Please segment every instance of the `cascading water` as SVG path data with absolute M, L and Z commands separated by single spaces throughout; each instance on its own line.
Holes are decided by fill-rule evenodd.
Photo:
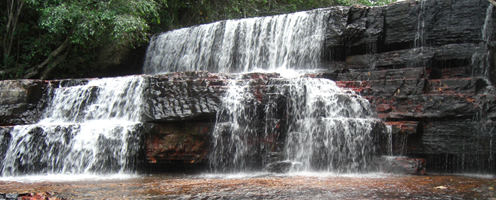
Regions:
M 299 170 L 318 170 L 338 172 L 354 172 L 365 171 L 369 167 L 368 163 L 375 152 L 374 139 L 385 127 L 374 115 L 368 101 L 350 91 L 346 91 L 336 86 L 334 82 L 326 79 L 304 78 L 290 79 L 288 102 L 288 129 L 285 147 L 285 157 L 292 162 L 300 163 Z
M 426 44 L 425 36 L 425 29 L 426 7 L 426 0 L 420 0 L 418 1 L 419 5 L 417 17 L 417 23 L 415 35 L 413 42 L 413 51 L 411 51 L 412 57 L 418 56 L 422 57 L 424 53 L 424 48 Z M 414 62 L 410 63 L 406 63 L 412 67 L 426 67 L 426 63 L 421 63 Z
M 260 96 L 260 91 L 252 87 L 251 82 L 240 79 L 233 80 L 223 100 L 222 110 L 219 112 L 213 136 L 213 149 L 210 155 L 211 168 L 218 172 L 235 172 L 256 170 L 272 161 L 267 159 L 273 151 L 274 147 L 263 142 L 267 140 L 273 141 L 275 137 L 283 138 L 284 144 L 281 148 L 279 160 L 292 163 L 292 171 L 364 172 L 370 168 L 369 161 L 376 152 L 374 141 L 385 129 L 384 124 L 376 118 L 367 101 L 353 92 L 340 89 L 332 80 L 303 77 L 296 77 L 290 78 L 272 77 L 263 80 L 267 94 Z M 284 126 L 282 133 L 274 135 L 274 127 Z
M 473 67 L 472 72 L 473 76 L 482 76 L 488 83 L 490 86 L 489 70 L 489 50 L 488 45 L 491 38 L 490 38 L 492 31 L 493 24 L 492 19 L 492 14 L 495 7 L 490 3 L 486 11 L 486 15 L 483 26 L 481 30 L 481 49 L 472 55 L 472 65 Z
M 493 85 L 491 78 L 490 61 L 490 48 L 489 46 L 492 39 L 491 36 L 494 28 L 493 21 L 493 14 L 494 6 L 490 2 L 486 10 L 484 23 L 481 30 L 481 35 L 480 50 L 476 52 L 472 55 L 472 75 L 475 76 L 481 77 L 487 86 L 484 92 L 487 95 L 491 95 L 495 94 L 496 90 Z M 495 165 L 496 161 L 494 153 L 492 150 L 494 143 L 495 134 L 494 133 L 495 128 L 493 124 L 491 124 L 492 120 L 488 117 L 486 111 L 489 110 L 489 103 L 482 103 L 478 105 L 480 110 L 473 116 L 473 121 L 480 123 L 476 131 L 479 136 L 485 140 L 489 139 L 488 143 L 489 147 L 489 155 L 483 159 L 479 158 L 467 158 L 475 160 L 473 161 L 478 163 L 477 170 L 482 170 L 486 168 L 490 168 Z M 461 170 L 465 170 L 465 155 L 462 155 Z
M 254 166 L 248 162 L 257 161 L 256 154 L 260 149 L 250 148 L 248 143 L 252 142 L 258 137 L 257 134 L 256 124 L 258 120 L 254 119 L 257 114 L 256 98 L 252 94 L 249 81 L 245 81 L 238 79 L 231 81 L 222 102 L 221 110 L 217 114 L 216 124 L 213 132 L 212 151 L 209 157 L 211 169 L 220 172 L 233 172 L 247 170 Z
M 144 68 L 144 72 L 148 74 L 155 74 L 165 72 L 188 71 L 206 70 L 212 72 L 247 72 L 258 68 L 272 70 L 278 68 L 307 69 L 319 67 L 325 32 L 325 24 L 329 11 L 324 8 L 312 11 L 267 17 L 230 20 L 167 32 L 153 38 L 148 49 Z
M 136 159 L 140 146 L 140 138 L 137 133 L 141 126 L 139 122 L 141 117 L 142 93 L 144 82 L 144 78 L 131 76 L 131 77 L 112 78 L 92 80 L 83 85 L 69 86 L 54 86 L 50 91 L 52 97 L 44 112 L 42 119 L 37 124 L 20 126 L 15 126 L 11 134 L 11 138 L 2 163 L 1 176 L 12 176 L 30 174 L 71 174 L 100 173 L 114 173 L 133 172 L 136 163 Z
M 243 79 L 246 74 L 240 74 L 238 78 L 232 79 L 223 101 L 222 107 L 218 114 L 212 140 L 212 148 L 209 159 L 211 168 L 217 172 L 235 172 L 257 170 L 275 159 L 266 159 L 273 153 L 279 154 L 278 161 L 285 160 L 294 163 L 300 163 L 293 170 L 312 170 L 342 172 L 352 172 L 365 171 L 368 167 L 368 163 L 375 150 L 373 143 L 374 134 L 385 129 L 383 124 L 375 118 L 366 100 L 349 91 L 344 91 L 336 86 L 333 81 L 323 79 L 302 77 L 304 72 L 291 78 L 267 77 L 261 80 Z M 326 21 L 331 11 L 324 9 L 277 16 L 225 21 L 167 32 L 155 37 L 148 48 L 144 71 L 152 74 L 175 71 L 207 70 L 213 72 L 242 72 L 246 73 L 261 69 L 268 71 L 286 72 L 291 69 L 316 69 L 320 67 L 326 27 Z M 272 132 L 275 127 L 283 126 L 283 131 L 277 136 L 286 142 L 279 149 L 269 145 L 264 141 L 275 139 Z M 252 88 L 252 82 L 262 81 L 269 93 L 264 95 L 261 88 Z
M 425 44 L 424 32 L 425 32 L 425 9 L 425 0 L 420 0 L 420 5 L 419 12 L 417 16 L 417 31 L 415 35 L 414 44 L 414 48 L 420 48 L 420 53 L 423 53 L 423 47 Z

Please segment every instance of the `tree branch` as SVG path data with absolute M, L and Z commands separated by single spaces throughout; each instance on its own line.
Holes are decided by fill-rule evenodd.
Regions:
M 3 51 L 4 55 L 8 57 L 10 55 L 14 41 L 15 35 L 16 30 L 19 18 L 20 15 L 24 4 L 24 0 L 8 0 L 7 5 L 7 15 L 8 17 L 6 27 L 6 32 L 5 37 L 3 40 Z
M 57 66 L 65 60 L 69 52 L 70 51 L 64 51 L 66 52 L 62 55 L 57 57 L 54 62 L 47 66 L 45 70 L 41 73 L 40 79 L 45 80 L 43 79 L 47 79 L 49 75 L 56 67 Z
M 39 74 L 40 72 L 41 71 L 49 65 L 52 61 L 54 59 L 70 45 L 70 41 L 69 38 L 66 38 L 66 39 L 58 48 L 51 52 L 48 56 L 42 63 L 37 66 L 32 68 L 24 77 L 25 78 L 32 78 Z

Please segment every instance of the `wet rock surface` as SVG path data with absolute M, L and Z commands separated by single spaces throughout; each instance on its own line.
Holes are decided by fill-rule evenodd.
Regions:
M 287 161 L 277 161 L 279 162 L 274 162 L 267 164 L 267 166 L 263 169 L 269 172 L 276 173 L 286 173 L 290 171 L 294 164 L 293 162 Z
M 57 194 L 53 193 L 45 192 L 38 193 L 35 192 L 31 193 L 23 193 L 19 194 L 15 193 L 0 193 L 0 199 L 10 200 L 14 200 L 18 199 L 23 200 L 63 200 L 67 198 L 65 198 L 57 197 Z
M 426 175 L 426 164 L 425 159 L 419 158 L 400 157 L 390 156 L 383 156 L 375 160 L 375 161 L 379 167 L 380 171 L 382 172 L 398 174 L 422 175 Z
M 42 191 L 47 191 L 59 198 L 74 199 L 317 199 L 428 199 L 490 199 L 496 197 L 495 184 L 492 178 L 481 178 L 458 176 L 398 176 L 364 175 L 360 177 L 339 176 L 322 174 L 314 176 L 270 176 L 246 178 L 208 178 L 200 176 L 187 177 L 175 176 L 160 176 L 146 177 L 122 180 L 84 181 L 76 182 L 35 182 L 30 183 L 8 182 L 0 181 L 0 190 L 9 194 L 24 194 Z
M 495 127 L 496 113 L 496 93 L 490 80 L 494 79 L 494 37 L 496 32 L 487 33 L 490 41 L 484 41 L 482 29 L 485 25 L 487 30 L 494 30 L 496 23 L 484 23 L 495 19 L 494 13 L 488 17 L 485 12 L 489 5 L 487 0 L 464 1 L 460 0 L 413 1 L 409 0 L 382 7 L 334 7 L 329 17 L 322 61 L 324 72 L 307 74 L 307 77 L 325 78 L 335 80 L 338 86 L 352 90 L 365 97 L 374 105 L 379 117 L 392 126 L 391 154 L 426 159 L 426 169 L 446 172 L 469 171 L 494 173 L 496 169 L 496 131 Z M 147 83 L 144 94 L 146 100 L 144 117 L 148 127 L 143 135 L 146 145 L 143 160 L 152 168 L 187 164 L 204 166 L 210 146 L 209 137 L 229 81 L 234 75 L 204 72 L 182 72 L 159 75 L 142 75 Z M 18 80 L 0 81 L 0 154 L 10 139 L 10 126 L 32 124 L 38 121 L 45 103 L 50 97 L 50 87 L 84 85 L 88 79 L 43 81 L 37 80 Z M 287 84 L 275 74 L 252 73 L 244 76 L 240 81 L 251 81 L 254 100 L 250 105 L 260 108 L 266 105 L 277 111 L 284 103 L 282 95 L 275 94 L 273 88 Z M 285 124 L 283 111 L 264 123 L 254 120 L 254 124 L 267 124 L 269 134 L 264 137 L 254 138 L 253 142 L 264 143 L 263 147 L 270 150 L 273 155 L 281 152 Z M 266 160 L 253 162 L 271 162 L 281 160 L 281 155 Z M 486 59 L 485 54 L 489 54 L 492 59 Z M 381 143 L 388 144 L 386 137 Z
M 465 171 L 494 173 L 496 166 L 493 148 L 496 134 L 494 127 L 495 109 L 493 105 L 495 94 L 489 71 L 494 68 L 494 62 L 485 60 L 487 55 L 491 56 L 492 48 L 495 32 L 486 30 L 494 30 L 494 13 L 488 13 L 489 1 L 480 1 L 442 0 L 440 1 L 403 1 L 384 7 L 353 7 L 348 10 L 348 19 L 342 29 L 343 33 L 339 44 L 343 44 L 341 51 L 346 53 L 339 58 L 333 58 L 329 65 L 329 71 L 312 75 L 316 77 L 328 78 L 337 81 L 338 86 L 350 89 L 365 97 L 374 105 L 379 117 L 392 127 L 393 134 L 390 138 L 390 154 L 426 158 L 426 170 L 452 172 Z M 329 50 L 336 51 L 336 47 Z
M 209 147 L 209 140 L 210 134 L 213 128 L 213 123 L 199 122 L 184 122 L 182 123 L 174 123 L 148 124 L 152 127 L 146 134 L 146 142 L 145 146 L 146 150 L 146 161 L 148 170 L 168 171 L 172 170 L 177 171 L 181 171 L 196 165 L 205 165 L 206 163 Z
M 0 126 L 11 125 L 21 125 L 34 123 L 39 119 L 41 100 L 44 92 L 45 82 L 38 80 L 9 80 L 7 81 L 0 81 Z
M 204 72 L 186 72 L 184 73 L 172 73 L 161 75 L 157 75 L 148 77 L 149 85 L 145 92 L 146 105 L 145 106 L 147 111 L 146 115 L 148 121 L 155 122 L 171 121 L 192 120 L 203 120 L 210 121 L 215 118 L 216 113 L 220 104 L 220 99 L 224 91 L 229 78 L 227 75 Z

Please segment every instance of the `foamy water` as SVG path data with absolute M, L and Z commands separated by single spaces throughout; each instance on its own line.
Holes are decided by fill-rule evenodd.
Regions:
M 123 180 L 142 177 L 140 175 L 134 174 L 103 174 L 105 175 L 99 174 L 48 174 L 44 175 L 34 175 L 16 176 L 0 177 L 0 181 L 16 182 L 25 183 L 48 182 L 63 182 L 84 181 L 101 181 L 112 180 L 114 181 Z

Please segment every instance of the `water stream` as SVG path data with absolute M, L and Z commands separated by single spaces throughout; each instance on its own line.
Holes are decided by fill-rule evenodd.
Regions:
M 87 83 L 66 86 L 60 85 L 52 86 L 49 92 L 53 95 L 43 113 L 43 117 L 37 124 L 20 126 L 15 126 L 11 132 L 10 142 L 2 160 L 1 175 L 5 177 L 10 176 L 37 174 L 102 174 L 131 172 L 135 171 L 136 157 L 141 144 L 139 135 L 142 99 L 142 91 L 144 84 L 144 79 L 137 76 L 91 80 Z
M 148 49 L 143 71 L 148 74 L 156 74 L 166 72 L 206 70 L 212 72 L 248 72 L 258 68 L 275 70 L 279 68 L 308 69 L 320 67 L 321 53 L 324 44 L 326 20 L 330 11 L 325 9 L 319 9 L 310 11 L 282 15 L 234 20 L 230 20 L 181 29 L 163 33 L 153 38 Z
M 264 80 L 267 93 L 263 95 L 254 95 L 257 88 L 252 88 L 249 80 L 236 79 L 232 81 L 224 98 L 222 108 L 218 115 L 213 136 L 213 147 L 210 156 L 211 167 L 218 172 L 239 172 L 257 170 L 275 160 L 265 159 L 274 153 L 270 144 L 262 142 L 266 138 L 283 138 L 284 144 L 278 161 L 292 162 L 292 171 L 364 172 L 368 170 L 370 160 L 376 153 L 374 139 L 383 134 L 387 130 L 382 122 L 377 119 L 367 100 L 357 95 L 353 92 L 341 89 L 332 80 L 303 77 L 278 77 Z M 283 131 L 274 136 L 274 126 Z
M 292 170 L 350 172 L 365 171 L 368 167 L 368 162 L 376 150 L 373 142 L 374 134 L 379 135 L 386 129 L 375 116 L 370 107 L 368 101 L 349 91 L 342 90 L 331 80 L 302 77 L 306 70 L 319 68 L 326 28 L 325 20 L 329 15 L 329 11 L 325 9 L 267 17 L 225 21 L 172 31 L 154 37 L 148 49 L 144 71 L 152 74 L 175 71 L 207 70 L 213 72 L 242 72 L 239 76 L 262 69 L 266 72 L 275 72 L 283 74 L 280 78 L 263 80 L 267 88 L 267 93 L 254 94 L 251 82 L 258 81 L 238 78 L 231 81 L 218 114 L 214 132 L 212 149 L 209 159 L 212 170 L 219 172 L 237 172 L 258 170 L 272 161 L 266 157 L 276 153 L 282 154 L 278 160 L 285 160 L 294 163 Z M 272 126 L 285 126 L 279 136 L 285 141 L 281 151 L 275 152 L 262 141 L 271 136 Z M 294 77 L 283 77 L 290 73 Z M 283 102 L 284 106 L 274 106 Z M 302 70 L 295 73 L 294 69 Z

